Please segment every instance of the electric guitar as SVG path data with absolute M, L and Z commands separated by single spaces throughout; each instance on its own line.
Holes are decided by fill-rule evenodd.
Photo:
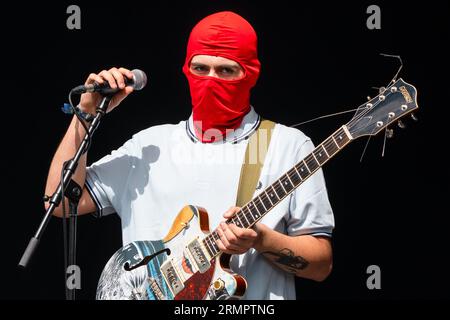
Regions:
M 247 286 L 246 279 L 232 272 L 229 265 L 230 255 L 221 253 L 215 241 L 219 236 L 216 231 L 210 232 L 207 211 L 200 207 L 190 205 L 184 207 L 179 213 L 166 237 L 158 241 L 138 241 L 130 243 L 120 249 L 110 258 L 101 275 L 98 285 L 96 299 L 168 300 L 177 299 L 238 299 L 244 295 Z M 250 228 L 274 207 L 307 179 L 324 164 L 352 141 L 363 136 L 374 136 L 384 129 L 389 131 L 388 126 L 418 108 L 415 87 L 398 78 L 374 98 L 359 107 L 354 117 L 346 124 L 341 127 L 319 145 L 307 156 L 249 202 L 234 216 L 226 221 L 243 228 Z

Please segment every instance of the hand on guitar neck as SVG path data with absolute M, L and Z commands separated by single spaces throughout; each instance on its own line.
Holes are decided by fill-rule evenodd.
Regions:
M 261 240 L 262 235 L 259 226 L 258 228 L 259 223 L 252 228 L 241 228 L 232 223 L 228 224 L 222 221 L 217 228 L 217 232 L 220 237 L 216 242 L 220 250 L 225 253 L 230 254 L 242 254 L 246 252 L 250 249 L 255 247 Z M 232 207 L 226 211 L 223 216 L 226 219 L 232 218 L 236 213 L 240 211 L 240 207 Z
M 259 222 L 249 229 L 245 228 L 241 228 L 232 223 L 221 222 L 217 229 L 220 239 L 216 241 L 219 248 L 222 252 L 229 254 L 242 254 L 253 248 L 261 254 L 274 265 L 282 270 L 293 274 L 297 276 L 319 281 L 323 281 L 330 273 L 332 269 L 332 256 L 331 241 L 326 237 L 316 237 L 307 235 L 299 236 L 291 236 L 280 233 L 269 228 L 265 225 Z M 232 207 L 224 213 L 224 219 L 230 219 L 241 209 L 238 207 Z

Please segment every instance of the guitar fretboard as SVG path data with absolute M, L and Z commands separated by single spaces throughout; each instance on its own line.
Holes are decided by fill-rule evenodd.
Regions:
M 264 190 L 257 196 L 241 208 L 241 210 L 234 216 L 225 222 L 229 224 L 232 223 L 241 228 L 250 228 L 261 219 L 266 214 L 307 179 L 332 157 L 350 142 L 349 136 L 347 135 L 343 126 L 320 144 L 306 157 Z M 221 253 L 215 241 L 221 238 L 215 230 L 202 240 L 205 247 L 212 258 Z

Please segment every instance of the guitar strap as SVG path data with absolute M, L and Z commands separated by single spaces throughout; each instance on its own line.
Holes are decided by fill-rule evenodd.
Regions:
M 236 206 L 241 207 L 251 200 L 256 189 L 261 172 L 271 139 L 272 133 L 275 126 L 275 122 L 263 119 L 260 124 L 256 132 L 250 136 L 241 170 L 236 202 Z

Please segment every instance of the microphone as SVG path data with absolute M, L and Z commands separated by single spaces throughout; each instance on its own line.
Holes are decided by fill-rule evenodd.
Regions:
M 73 94 L 80 94 L 88 92 L 98 92 L 105 95 L 112 94 L 120 91 L 119 87 L 114 89 L 110 87 L 108 82 L 105 81 L 102 85 L 96 82 L 86 85 L 81 85 L 72 89 Z M 134 90 L 140 90 L 145 87 L 147 81 L 147 77 L 143 70 L 135 69 L 131 71 L 133 74 L 133 78 L 129 79 L 125 76 L 125 85 L 130 86 L 134 88 Z

